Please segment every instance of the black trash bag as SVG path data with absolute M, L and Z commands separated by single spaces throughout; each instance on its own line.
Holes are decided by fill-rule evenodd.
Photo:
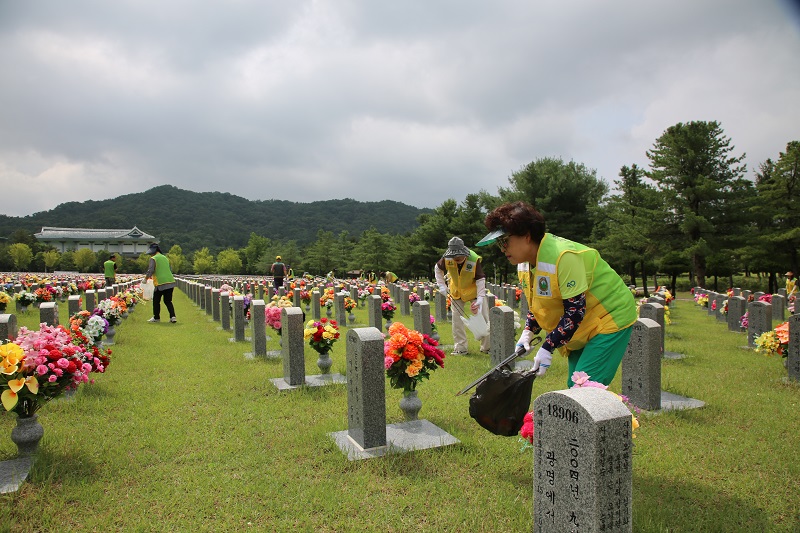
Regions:
M 534 371 L 522 372 L 511 372 L 506 369 L 497 369 L 478 385 L 469 402 L 469 414 L 474 419 L 484 428 L 494 434 L 502 436 L 514 436 L 518 434 L 523 424 L 524 418 L 529 411 L 532 393 L 532 386 L 536 375 Z

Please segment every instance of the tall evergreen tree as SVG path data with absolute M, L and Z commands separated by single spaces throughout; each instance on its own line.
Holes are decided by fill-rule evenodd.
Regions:
M 679 123 L 670 127 L 657 139 L 652 149 L 646 152 L 651 165 L 649 176 L 664 194 L 665 206 L 675 217 L 675 222 L 686 239 L 684 251 L 691 259 L 693 271 L 699 285 L 704 286 L 706 274 L 706 259 L 712 252 L 721 248 L 729 225 L 735 216 L 741 215 L 742 201 L 748 184 L 743 176 L 747 168 L 742 163 L 744 156 L 731 156 L 734 148 L 717 122 L 694 121 L 685 124 Z

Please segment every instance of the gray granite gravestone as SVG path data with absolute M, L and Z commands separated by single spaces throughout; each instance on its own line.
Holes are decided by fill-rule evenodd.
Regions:
M 280 390 L 293 389 L 306 384 L 303 329 L 303 312 L 299 307 L 282 308 L 281 315 L 282 347 L 283 371 L 283 377 L 270 380 Z
M 220 291 L 220 314 L 221 328 L 223 331 L 227 331 L 231 330 L 230 321 L 230 293 L 226 291 Z
M 787 306 L 785 297 L 775 293 L 772 297 L 772 305 L 773 319 L 776 319 L 782 322 L 785 321 L 785 313 Z
M 212 310 L 212 320 L 215 322 L 221 322 L 220 296 L 221 291 L 217 288 L 212 288 L 211 294 Z
M 427 420 L 416 420 L 386 426 L 385 370 L 383 364 L 384 338 L 379 328 L 352 328 L 347 334 L 348 411 L 348 430 L 329 434 L 349 460 L 366 459 L 392 453 L 400 453 L 455 444 L 460 441 Z
M 761 291 L 756 291 L 758 292 L 753 293 L 754 299 L 754 301 L 758 301 L 760 297 L 765 295 L 765 293 Z
M 379 296 L 374 294 L 367 297 L 368 309 L 368 323 L 369 327 L 374 327 L 380 330 L 383 330 L 383 322 L 381 304 L 382 306 L 382 298 Z
M 788 380 L 796 382 L 800 382 L 800 314 L 790 316 L 788 320 L 789 324 L 789 338 L 787 354 L 787 362 Z
M 321 316 L 320 292 L 316 290 L 311 292 L 312 306 L 312 315 L 314 320 L 320 320 Z
M 640 318 L 647 318 L 656 322 L 660 328 L 660 351 L 662 355 L 664 354 L 665 344 L 665 327 L 664 308 L 661 304 L 653 302 L 648 302 L 642 304 L 639 308 L 639 314 Z
M 772 308 L 771 304 L 758 300 L 749 303 L 748 307 L 748 346 L 755 347 L 755 338 L 772 329 Z
M 726 294 L 717 294 L 715 298 L 715 306 L 714 315 L 718 321 L 726 321 L 726 316 L 722 312 L 723 306 L 724 308 L 724 303 L 728 298 Z
M 206 295 L 205 286 L 201 284 L 197 284 L 197 295 L 199 307 L 201 310 L 205 311 L 207 306 L 206 303 Z
M 349 331 L 346 338 L 347 346 L 348 402 L 348 436 L 362 449 L 372 449 L 384 447 L 387 443 L 386 437 L 385 391 L 384 386 L 385 378 L 383 362 L 384 337 L 378 328 L 355 328 Z
M 733 293 L 733 296 L 740 296 L 741 294 L 741 288 L 737 287 L 733 287 L 732 289 Z
M 741 329 L 740 321 L 746 310 L 746 299 L 740 296 L 733 296 L 728 299 L 727 326 L 728 331 L 739 332 Z
M 400 308 L 401 315 L 405 316 L 409 316 L 411 313 L 409 296 L 410 294 L 410 290 L 402 287 L 401 291 L 401 295 L 399 300 Z
M 205 310 L 207 315 L 213 316 L 213 287 L 210 285 L 205 285 L 204 288 L 204 294 Z
M 230 339 L 233 342 L 246 342 L 245 333 L 244 297 L 240 295 L 235 295 L 233 299 L 232 314 L 233 321 L 234 337 Z
M 105 289 L 101 288 L 96 290 L 97 298 L 97 302 L 99 302 L 105 300 L 108 296 L 107 292 Z
M 342 291 L 335 293 L 334 299 L 334 303 L 336 320 L 340 326 L 347 326 L 347 317 L 344 304 L 344 301 L 348 294 Z
M 516 348 L 516 331 L 514 325 L 514 310 L 508 306 L 496 306 L 491 308 L 489 313 L 490 319 L 490 326 L 489 330 L 490 342 L 490 362 L 491 366 L 495 366 L 514 353 Z M 530 361 L 517 361 L 515 366 L 509 370 L 530 368 L 532 365 Z
M 660 348 L 661 328 L 655 321 L 647 318 L 641 318 L 633 325 L 631 338 L 627 349 L 622 361 L 622 394 L 628 396 L 633 404 L 643 410 L 657 410 L 661 408 L 661 352 Z
M 86 310 L 90 312 L 94 311 L 96 307 L 96 292 L 93 290 L 86 290 L 85 292 L 86 306 Z
M 302 301 L 300 296 L 302 292 L 300 288 L 297 288 L 293 289 L 293 306 L 296 307 L 301 308 L 302 306 Z
M 749 303 L 749 298 L 752 293 L 751 291 L 747 290 L 743 290 L 741 291 L 741 295 L 745 300 L 745 301 Z
M 437 291 L 435 298 L 435 317 L 438 323 L 442 323 L 447 321 L 447 297 L 444 293 Z
M 490 312 L 496 305 L 496 296 L 493 294 L 487 294 L 486 297 L 486 305 L 488 305 Z
M 58 309 L 57 302 L 41 302 L 39 309 L 40 319 L 40 323 L 45 323 L 51 326 L 59 326 Z
M 422 300 L 414 302 L 413 309 L 414 330 L 430 336 L 432 333 L 430 307 L 429 302 Z
M 68 298 L 68 312 L 70 317 L 75 314 L 81 311 L 81 300 L 79 295 L 70 295 Z
M 0 340 L 5 340 L 5 339 L 13 341 L 17 337 L 18 329 L 16 314 L 0 314 Z
M 601 532 L 632 532 L 632 419 L 627 407 L 610 392 L 595 388 L 578 388 L 541 394 L 534 402 L 534 476 L 533 531 L 539 533 L 559 533 L 571 531 Z
M 252 332 L 251 336 L 252 340 L 252 352 L 245 353 L 246 358 L 262 357 L 266 356 L 266 326 L 265 309 L 266 305 L 264 300 L 253 300 L 250 307 L 251 315 L 251 321 Z
M 264 294 L 265 294 L 263 282 L 257 284 L 257 298 L 261 300 L 264 300 Z

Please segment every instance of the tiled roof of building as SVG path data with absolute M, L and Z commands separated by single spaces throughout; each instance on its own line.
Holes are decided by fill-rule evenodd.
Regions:
M 35 234 L 36 238 L 42 240 L 61 240 L 68 239 L 89 240 L 93 241 L 102 240 L 155 240 L 155 237 L 143 232 L 134 226 L 132 229 L 102 229 L 78 228 L 42 227 L 41 231 Z

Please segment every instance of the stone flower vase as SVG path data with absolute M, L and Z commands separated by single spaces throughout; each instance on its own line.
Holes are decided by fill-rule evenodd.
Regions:
M 110 346 L 115 344 L 114 339 L 116 333 L 115 326 L 109 324 L 107 331 L 105 335 L 105 339 L 103 342 L 104 345 Z
M 43 436 L 44 432 L 42 425 L 38 421 L 38 414 L 26 417 L 22 416 L 18 416 L 16 425 L 11 432 L 11 439 L 17 446 L 19 456 L 23 457 L 33 455 L 37 452 L 39 444 Z
M 403 398 L 400 400 L 399 405 L 404 415 L 406 421 L 411 421 L 418 420 L 418 414 L 422 407 L 422 401 L 418 398 L 416 390 L 407 391 L 403 390 Z
M 354 324 L 356 319 L 356 318 L 355 314 L 350 310 L 348 316 L 348 320 L 349 324 Z
M 332 308 L 326 306 L 326 316 L 328 317 L 332 317 Z
M 391 319 L 387 319 L 386 322 L 385 329 L 388 331 L 391 326 L 392 322 L 392 320 Z
M 317 361 L 317 364 L 322 374 L 330 374 L 330 369 L 332 365 L 332 360 L 329 354 L 329 351 L 319 352 L 319 357 Z

